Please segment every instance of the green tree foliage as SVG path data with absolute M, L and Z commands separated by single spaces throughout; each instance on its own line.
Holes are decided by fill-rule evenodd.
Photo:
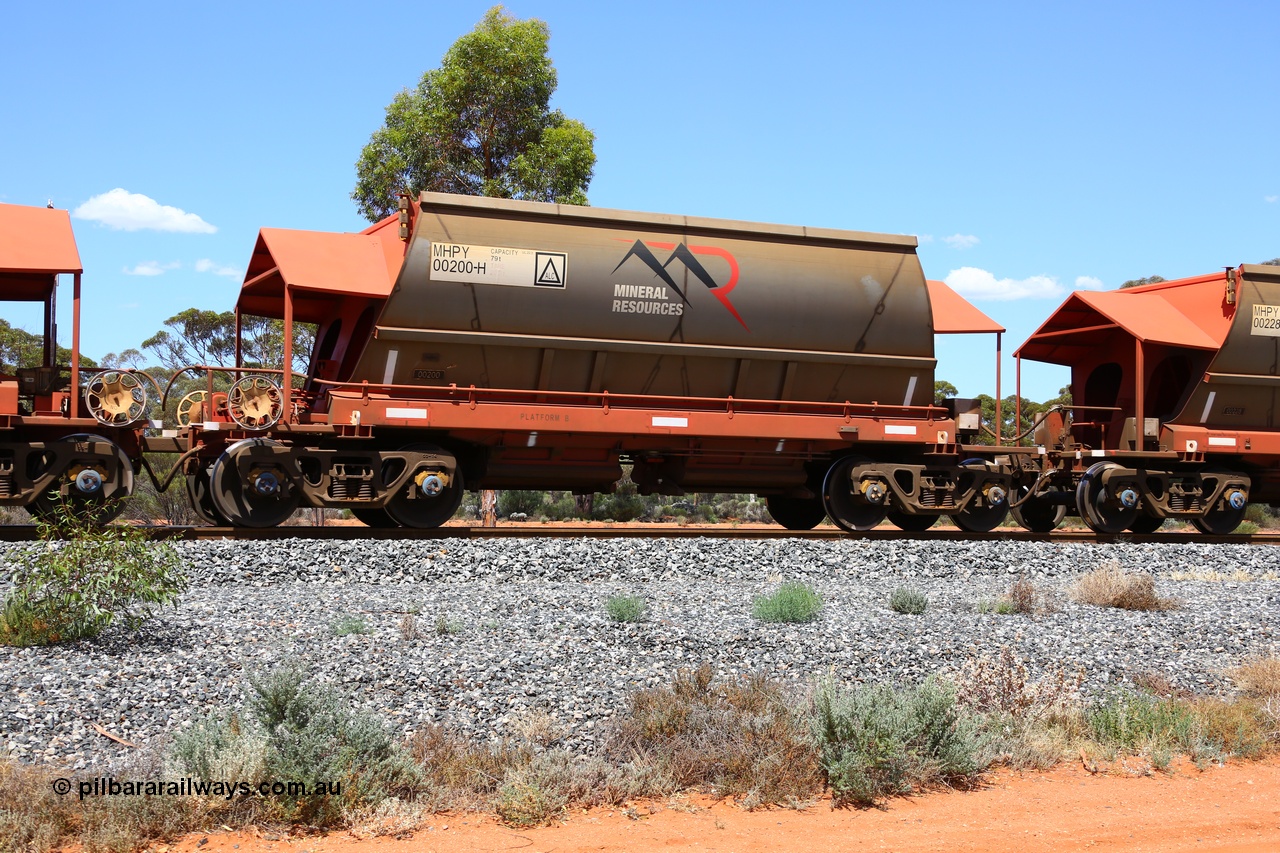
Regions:
M 1130 280 L 1128 280 L 1121 284 L 1119 289 L 1126 289 L 1151 284 L 1161 283 L 1168 280 L 1158 275 L 1154 275 L 1147 277 Z
M 362 215 L 375 222 L 396 210 L 398 192 L 436 191 L 584 205 L 595 162 L 594 135 L 584 124 L 548 107 L 558 81 L 548 51 L 549 29 L 543 21 L 512 19 L 498 6 L 489 10 L 473 31 L 458 39 L 444 56 L 440 68 L 425 72 L 416 89 L 401 91 L 387 108 L 384 126 L 373 134 L 357 162 L 357 183 L 352 195 Z
M 950 382 L 943 380 L 937 380 L 934 384 L 934 405 L 942 406 L 947 399 L 958 397 L 958 389 Z
M 1262 265 L 1267 265 L 1280 266 L 1280 256 L 1267 261 L 1262 262 Z
M 11 374 L 18 368 L 36 367 L 43 365 L 44 353 L 44 337 L 13 326 L 0 318 L 0 372 Z M 68 365 L 72 359 L 70 350 L 61 346 L 57 346 L 57 364 Z M 96 366 L 95 362 L 81 354 L 80 364 L 83 368 Z
M 142 342 L 143 348 L 150 351 L 164 368 L 171 371 L 189 365 L 235 366 L 235 315 L 232 311 L 220 312 L 189 308 L 166 320 L 167 330 L 161 330 Z M 246 366 L 276 368 L 282 364 L 284 352 L 284 330 L 282 321 L 245 315 L 242 319 L 243 360 Z M 315 336 L 315 325 L 295 322 L 293 346 L 293 369 L 299 372 L 306 372 Z M 137 350 L 127 350 L 115 358 L 125 359 L 141 357 Z

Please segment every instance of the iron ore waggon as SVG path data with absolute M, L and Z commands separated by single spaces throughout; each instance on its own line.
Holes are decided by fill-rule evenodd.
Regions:
M 43 306 L 42 347 L 36 366 L 16 367 L 12 374 L 0 374 L 0 505 L 25 507 L 38 518 L 55 512 L 58 500 L 73 505 L 93 505 L 119 512 L 120 500 L 132 493 L 135 464 L 141 462 L 141 431 L 136 425 L 145 418 L 146 394 L 137 375 L 110 371 L 83 378 L 79 366 L 79 328 L 82 267 L 67 211 L 0 203 L 0 301 L 38 303 Z M 69 365 L 61 365 L 57 348 L 56 302 L 58 275 L 73 275 L 73 324 Z M 8 354 L 17 362 L 19 353 Z
M 1249 502 L 1280 501 L 1280 267 L 1243 265 L 1214 274 L 1121 291 L 1073 293 L 1014 355 L 1023 358 L 1069 366 L 1073 403 L 1049 409 L 1026 433 L 979 444 L 980 412 L 972 400 L 933 405 L 935 335 L 964 332 L 996 333 L 998 408 L 1001 328 L 941 282 L 926 282 L 910 237 L 423 193 L 401 201 L 400 212 L 356 235 L 262 228 L 236 304 L 238 352 L 242 315 L 282 319 L 285 327 L 283 365 L 292 365 L 293 325 L 312 322 L 318 329 L 306 376 L 276 369 L 191 365 L 176 374 L 159 400 L 178 420 L 169 430 L 148 418 L 150 377 L 140 371 L 110 369 L 82 375 L 79 366 L 80 261 L 66 212 L 0 204 L 0 300 L 43 303 L 45 344 L 39 364 L 0 377 L 0 502 L 48 516 L 60 500 L 114 515 L 142 470 L 162 489 L 181 474 L 196 513 L 208 523 L 269 528 L 303 507 L 345 508 L 371 526 L 435 527 L 454 514 L 466 488 L 525 488 L 609 491 L 627 466 L 641 493 L 750 492 L 765 495 L 772 516 L 786 528 L 807 529 L 827 517 L 846 530 L 868 529 L 886 519 L 906 530 L 924 530 L 945 514 L 967 530 L 991 530 L 1011 512 L 1022 527 L 1047 532 L 1072 513 L 1097 532 L 1151 532 L 1169 518 L 1188 520 L 1207 534 L 1236 528 Z M 71 364 L 63 366 L 55 345 L 57 276 L 74 276 Z M 150 468 L 155 453 L 179 454 L 163 479 Z M 193 374 L 199 389 L 171 390 Z
M 1205 533 L 1226 534 L 1239 526 L 1249 502 L 1280 503 L 1280 266 L 1244 265 L 1217 273 L 1120 291 L 1075 293 L 1017 350 L 1016 357 L 1066 365 L 1072 370 L 1072 409 L 1052 413 L 1037 424 L 1033 442 L 1039 457 L 1031 483 L 1022 476 L 1015 514 L 1030 529 L 1050 530 L 1069 509 L 1079 514 L 1089 527 L 1098 532 L 1151 532 L 1167 518 L 1187 520 Z
M 914 238 L 424 193 L 419 200 L 403 199 L 400 214 L 356 235 L 262 229 L 236 311 L 283 319 L 287 330 L 301 319 L 319 324 L 310 373 L 298 390 L 261 375 L 236 377 L 229 395 L 208 395 L 180 408 L 187 419 L 168 448 L 191 454 L 191 496 L 208 519 L 243 526 L 275 526 L 300 506 L 341 507 L 370 524 L 436 527 L 455 513 L 465 488 L 542 488 L 608 492 L 628 464 L 641 493 L 752 492 L 765 495 L 772 515 L 787 528 L 809 528 L 827 516 L 848 530 L 872 527 L 888 516 L 903 527 L 924 528 L 945 513 L 971 529 L 988 529 L 1005 516 L 1010 477 L 990 460 L 963 449 L 961 431 L 977 432 L 977 418 L 933 405 L 934 360 L 931 300 Z

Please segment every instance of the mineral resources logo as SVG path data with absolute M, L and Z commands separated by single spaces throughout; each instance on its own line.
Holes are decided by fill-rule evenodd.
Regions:
M 689 303 L 688 296 L 666 269 L 675 261 L 679 261 L 687 271 L 704 284 L 710 292 L 738 322 L 745 329 L 750 330 L 730 300 L 729 295 L 738 282 L 739 268 L 736 259 L 727 250 L 710 246 L 689 246 L 684 243 L 648 242 L 637 239 L 614 269 L 614 274 L 632 258 L 636 258 L 652 271 L 665 285 L 645 286 L 614 284 L 612 311 L 618 313 L 636 313 L 681 316 Z M 698 255 L 716 257 L 726 261 L 729 271 L 728 280 L 723 284 L 719 284 L 698 258 Z M 665 262 L 660 261 L 654 253 L 653 249 L 671 253 Z M 672 301 L 671 292 L 678 297 L 680 301 Z

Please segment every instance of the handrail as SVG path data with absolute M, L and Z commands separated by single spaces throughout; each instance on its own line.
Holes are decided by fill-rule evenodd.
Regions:
M 1003 438 L 990 428 L 984 425 L 983 430 L 989 435 L 999 439 L 1003 442 L 1017 442 L 1030 435 L 1046 420 L 1049 415 L 1057 411 L 1067 410 L 1098 411 L 1124 411 L 1121 407 L 1092 406 L 1071 404 L 1055 404 L 1048 409 L 1041 413 L 1027 430 L 1010 438 Z
M 703 410 L 739 413 L 752 410 L 827 411 L 849 417 L 855 412 L 881 417 L 925 417 L 930 420 L 949 414 L 946 408 L 934 405 L 918 406 L 883 405 L 876 401 L 868 403 L 752 399 L 746 398 L 629 394 L 606 391 L 599 392 L 528 389 L 478 388 L 473 385 L 461 387 L 455 383 L 447 386 L 424 386 L 314 379 L 315 384 L 325 387 L 330 394 L 348 392 L 365 398 L 370 393 L 411 393 L 415 398 L 437 399 L 442 401 L 473 404 L 481 400 L 497 404 L 521 404 L 554 402 L 559 400 L 583 406 L 612 408 L 617 407 L 639 408 L 666 405 L 676 408 L 695 408 Z
M 282 369 L 264 368 L 228 367 L 220 365 L 188 365 L 176 370 L 166 386 L 161 398 L 163 406 L 167 406 L 168 395 L 177 379 L 182 375 L 190 371 L 204 371 L 210 374 L 210 380 L 213 373 L 258 374 L 282 375 L 286 372 Z M 306 379 L 306 374 L 290 371 L 291 377 Z

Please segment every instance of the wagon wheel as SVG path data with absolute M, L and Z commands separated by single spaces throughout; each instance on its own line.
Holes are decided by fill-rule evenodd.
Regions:
M 900 529 L 909 532 L 921 532 L 933 527 L 938 519 L 938 515 L 911 515 L 895 510 L 888 510 L 887 515 L 888 520 Z
M 1144 513 L 1140 513 L 1134 521 L 1126 528 L 1131 532 L 1138 534 L 1148 534 L 1157 531 L 1162 525 L 1165 519 Z
M 228 394 L 227 406 L 229 415 L 236 424 L 246 429 L 255 430 L 267 429 L 275 425 L 280 419 L 283 413 L 283 393 L 275 382 L 265 376 L 248 376 L 236 381 Z
M 951 515 L 953 522 L 961 529 L 969 532 L 986 533 L 998 527 L 1008 515 L 1008 500 L 1003 488 L 992 485 L 984 496 L 984 503 L 978 507 L 972 499 L 966 507 Z M 961 467 L 974 471 L 974 476 L 988 471 L 987 463 L 979 459 L 973 459 L 962 462 Z
M 1024 529 L 1039 533 L 1047 533 L 1057 528 L 1066 516 L 1067 506 L 1053 503 L 1043 498 L 1030 497 L 1017 506 L 1010 507 L 1010 512 L 1016 522 Z M 1023 486 L 1018 489 L 1019 496 L 1025 495 L 1029 487 Z
M 850 476 L 852 469 L 868 461 L 859 457 L 849 456 L 836 461 L 828 471 L 823 484 L 823 505 L 827 514 L 836 525 L 849 532 L 870 530 L 885 519 L 887 494 L 879 503 L 870 499 L 860 491 L 855 491 Z
M 781 526 L 789 530 L 810 530 L 827 517 L 821 498 L 796 498 L 779 495 L 766 496 L 766 503 L 770 516 Z
M 242 481 L 240 471 L 242 461 L 255 458 L 254 449 L 281 446 L 280 442 L 263 438 L 243 439 L 232 445 L 214 462 L 210 472 L 210 499 L 213 509 L 233 526 L 256 528 L 274 527 L 288 519 L 300 505 L 299 491 L 293 488 L 281 471 L 264 456 L 262 465 L 247 464 L 248 475 Z
M 176 418 L 180 427 L 188 427 L 195 420 L 205 417 L 208 411 L 207 404 L 209 395 L 207 391 L 200 390 L 188 393 L 179 401 L 176 412 Z
M 386 514 L 392 521 L 406 528 L 432 528 L 441 526 L 454 515 L 461 503 L 464 491 L 461 469 L 457 467 L 447 483 L 435 472 L 428 467 L 420 466 L 390 499 L 385 510 Z M 403 448 L 403 452 L 418 453 L 442 453 L 441 449 L 433 445 L 415 444 Z
M 1226 535 L 1234 531 L 1244 519 L 1248 504 L 1247 497 L 1241 489 L 1229 487 L 1223 496 L 1220 507 L 1212 508 L 1204 517 L 1192 519 L 1192 523 L 1200 532 L 1212 535 Z M 1230 477 L 1232 473 L 1218 468 L 1208 468 L 1201 473 L 1208 476 Z
M 96 524 L 106 524 L 115 519 L 124 509 L 123 502 L 133 491 L 133 466 L 124 451 L 108 439 L 93 434 L 73 434 L 59 439 L 54 445 L 54 461 L 69 450 L 58 445 L 77 444 L 90 441 L 108 445 L 116 460 L 116 477 L 104 465 L 73 461 L 45 493 L 37 495 L 27 509 L 32 516 L 45 521 L 56 521 L 60 504 L 76 514 L 86 513 Z M 66 497 L 60 495 L 63 482 L 68 484 Z
M 1121 533 L 1137 520 L 1140 511 L 1136 495 L 1109 496 L 1104 488 L 1101 480 L 1103 472 L 1110 468 L 1117 467 L 1115 463 L 1101 462 L 1093 465 L 1083 475 L 1077 488 L 1076 499 L 1078 512 L 1088 527 L 1096 533 Z
M 389 515 L 385 509 L 371 508 L 350 508 L 351 515 L 370 528 L 381 529 L 389 529 L 399 527 L 398 523 Z
M 96 374 L 85 384 L 84 395 L 86 406 L 97 421 L 105 426 L 126 426 L 139 420 L 144 416 L 147 402 L 146 388 L 133 373 L 110 370 Z
M 231 526 L 229 522 L 221 516 L 213 502 L 211 491 L 211 476 L 209 467 L 201 467 L 196 473 L 186 475 L 186 485 L 188 495 L 193 511 L 200 520 L 211 526 Z

